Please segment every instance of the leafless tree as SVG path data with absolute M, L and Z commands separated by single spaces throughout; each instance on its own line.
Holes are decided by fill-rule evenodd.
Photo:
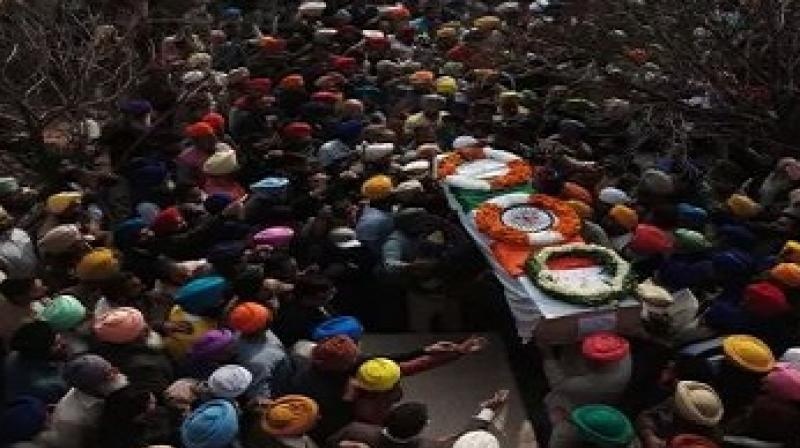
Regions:
M 61 154 L 66 150 L 79 149 L 82 142 L 75 130 L 84 118 L 103 116 L 135 82 L 145 63 L 132 44 L 133 28 L 120 32 L 80 0 L 30 2 L 23 0 L 0 0 L 0 143 L 5 149 L 20 148 L 37 153 L 40 158 L 46 155 Z

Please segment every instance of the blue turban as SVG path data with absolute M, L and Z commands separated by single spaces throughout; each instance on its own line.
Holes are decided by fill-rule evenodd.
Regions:
M 131 164 L 130 175 L 130 181 L 134 189 L 141 188 L 149 189 L 157 187 L 163 184 L 168 175 L 168 171 L 165 163 L 157 160 L 149 159 L 139 159 Z
M 746 281 L 748 276 L 751 274 L 755 266 L 755 261 L 752 256 L 747 253 L 737 249 L 731 249 L 714 254 L 712 258 L 714 269 L 718 277 L 722 280 L 737 280 Z
M 200 314 L 216 307 L 223 303 L 227 286 L 227 282 L 223 277 L 217 276 L 208 276 L 199 278 L 192 280 L 180 288 L 175 295 L 175 303 L 179 305 L 185 311 L 192 314 Z
M 336 127 L 335 132 L 336 137 L 345 142 L 351 142 L 357 139 L 360 135 L 362 131 L 363 127 L 362 123 L 357 120 L 350 120 L 339 123 Z
M 47 411 L 45 403 L 36 398 L 28 396 L 21 396 L 6 404 L 2 414 L 2 425 L 0 425 L 0 445 L 5 446 L 15 443 L 30 440 L 44 428 L 47 416 Z
M 718 228 L 717 233 L 726 245 L 731 246 L 735 248 L 747 250 L 754 248 L 757 243 L 757 237 L 750 230 L 743 226 L 739 225 L 734 225 L 728 224 Z
M 749 333 L 750 324 L 748 315 L 738 304 L 723 300 L 715 300 L 707 310 L 704 315 L 704 322 L 715 330 L 726 332 L 744 332 Z
M 680 224 L 687 227 L 697 228 L 704 225 L 708 218 L 708 214 L 706 210 L 686 203 L 681 203 L 677 205 L 677 217 Z
M 360 340 L 364 332 L 363 327 L 356 317 L 348 316 L 339 316 L 327 320 L 318 325 L 312 332 L 312 340 L 317 342 L 326 339 L 336 336 L 343 335 L 347 336 L 356 341 Z
M 230 265 L 239 262 L 247 246 L 247 243 L 240 241 L 226 241 L 214 245 L 208 252 L 206 258 L 208 262 L 215 266 L 222 265 Z
M 119 107 L 122 112 L 136 116 L 140 116 L 152 112 L 153 108 L 150 102 L 146 100 L 128 100 L 120 103 Z
M 229 8 L 225 8 L 222 12 L 222 17 L 227 20 L 237 19 L 241 17 L 242 13 L 241 9 L 234 7 L 227 7 Z
M 207 197 L 204 202 L 204 206 L 206 210 L 210 213 L 215 215 L 221 212 L 232 203 L 233 199 L 228 193 L 214 193 Z
M 113 233 L 113 240 L 115 245 L 120 249 L 125 249 L 130 247 L 136 243 L 136 239 L 144 229 L 148 226 L 144 219 L 140 218 L 131 218 L 121 223 L 114 228 Z
M 229 401 L 221 399 L 214 399 L 206 402 L 191 413 L 183 422 L 180 429 L 180 435 L 183 446 L 187 448 L 226 448 L 236 439 L 239 426 L 237 412 L 235 408 Z
M 658 274 L 658 279 L 663 285 L 675 290 L 700 286 L 710 281 L 713 277 L 714 271 L 711 260 L 687 261 L 681 261 L 672 257 L 661 265 Z
M 359 99 L 376 99 L 380 98 L 381 94 L 381 90 L 374 86 L 368 85 L 358 87 L 353 90 L 353 97 Z

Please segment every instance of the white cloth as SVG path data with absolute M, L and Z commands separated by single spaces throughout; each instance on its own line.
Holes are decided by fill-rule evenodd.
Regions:
M 237 365 L 226 365 L 218 368 L 211 374 L 208 380 L 208 385 L 210 390 L 216 397 L 232 399 L 238 397 L 244 393 L 252 382 L 253 376 L 248 370 L 241 366 Z

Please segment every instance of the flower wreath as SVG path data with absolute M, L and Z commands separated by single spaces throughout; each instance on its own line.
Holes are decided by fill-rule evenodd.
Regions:
M 542 194 L 510 193 L 490 199 L 480 205 L 475 211 L 475 222 L 478 229 L 496 241 L 528 246 L 544 246 L 563 243 L 577 235 L 580 230 L 580 219 L 574 209 L 565 202 L 550 196 Z M 537 210 L 533 211 L 538 215 L 532 218 L 521 215 L 520 219 L 530 221 L 534 227 L 527 231 L 506 223 L 506 217 L 516 208 L 522 208 L 526 206 Z M 545 220 L 544 225 L 537 225 L 537 220 Z
M 528 275 L 543 292 L 565 301 L 582 305 L 595 306 L 603 305 L 618 299 L 627 294 L 635 284 L 629 263 L 612 250 L 602 246 L 582 243 L 572 243 L 564 245 L 544 248 L 528 260 L 527 265 Z M 592 285 L 588 285 L 574 280 L 566 281 L 554 274 L 553 270 L 548 267 L 548 260 L 563 256 L 574 256 L 589 257 L 598 263 L 601 269 L 601 273 L 604 277 L 603 281 Z
M 487 148 L 464 148 L 446 154 L 438 163 L 438 177 L 450 186 L 473 190 L 502 190 L 523 184 L 530 181 L 533 175 L 533 168 L 521 158 L 509 152 Z M 463 163 L 482 159 L 488 159 L 497 161 L 505 164 L 507 169 L 505 174 L 486 180 L 458 174 L 458 169 Z

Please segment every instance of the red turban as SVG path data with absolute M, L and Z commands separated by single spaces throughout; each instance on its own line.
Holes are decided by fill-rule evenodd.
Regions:
M 253 78 L 246 81 L 246 89 L 252 94 L 259 94 L 266 95 L 270 92 L 272 85 L 272 81 L 268 78 Z
M 214 129 L 211 124 L 202 121 L 190 125 L 185 128 L 185 133 L 187 137 L 192 138 L 198 138 L 212 136 L 214 135 Z
M 633 237 L 628 246 L 631 250 L 637 253 L 649 255 L 666 253 L 672 250 L 673 244 L 673 240 L 662 230 L 655 226 L 644 224 L 640 224 L 635 229 Z
M 347 73 L 354 72 L 357 67 L 357 62 L 354 58 L 341 56 L 336 56 L 332 58 L 332 65 L 333 69 L 340 72 Z
M 175 207 L 171 207 L 161 211 L 161 212 L 157 214 L 151 225 L 151 230 L 157 235 L 166 235 L 174 233 L 180 230 L 184 222 L 183 218 L 179 210 Z
M 330 91 L 319 91 L 311 94 L 311 100 L 317 102 L 327 103 L 334 104 L 338 102 L 340 98 L 340 94 Z
M 211 125 L 216 133 L 223 133 L 225 126 L 225 119 L 220 113 L 212 112 L 205 115 L 201 120 L 203 122 Z
M 747 286 L 744 292 L 744 308 L 757 317 L 767 319 L 782 314 L 790 310 L 790 306 L 784 293 L 780 288 L 768 282 L 762 281 Z
M 284 136 L 291 139 L 302 140 L 311 138 L 312 132 L 312 127 L 308 123 L 302 122 L 292 122 L 285 126 L 283 132 Z
M 585 338 L 582 343 L 582 353 L 584 357 L 592 361 L 605 363 L 618 361 L 624 358 L 629 352 L 629 344 L 626 339 L 611 332 L 598 332 L 590 335 Z
M 339 335 L 327 339 L 317 344 L 312 351 L 312 362 L 319 369 L 324 371 L 345 372 L 353 368 L 358 358 L 359 352 L 358 348 L 355 342 L 347 336 Z

